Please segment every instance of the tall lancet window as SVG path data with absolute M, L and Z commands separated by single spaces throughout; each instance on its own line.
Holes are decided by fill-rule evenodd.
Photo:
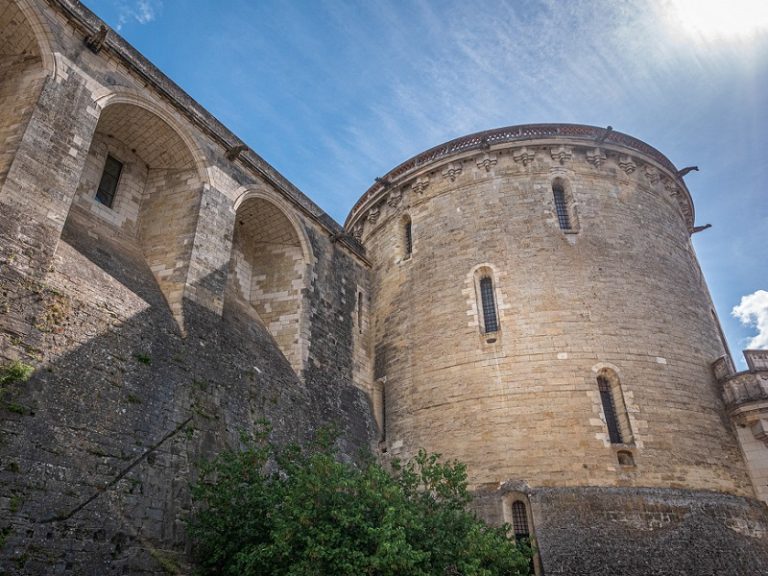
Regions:
M 572 228 L 571 217 L 569 211 L 568 202 L 564 188 L 562 184 L 558 182 L 555 182 L 552 187 L 556 211 L 559 225 L 562 230 L 571 230 Z
M 496 305 L 494 296 L 493 279 L 489 276 L 483 276 L 479 282 L 483 319 L 483 331 L 486 333 L 496 332 L 498 329 L 498 321 Z
M 598 374 L 597 379 L 599 393 L 611 444 L 629 444 L 633 442 L 633 437 L 620 383 L 617 375 L 612 370 L 603 370 Z
M 407 259 L 411 257 L 413 249 L 412 222 L 410 218 L 406 217 L 403 223 L 404 256 L 404 259 Z

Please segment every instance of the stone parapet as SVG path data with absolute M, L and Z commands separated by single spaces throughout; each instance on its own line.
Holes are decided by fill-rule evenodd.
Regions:
M 737 372 L 730 357 L 724 356 L 713 363 L 713 370 L 718 381 L 722 386 L 723 399 L 730 412 L 742 414 L 746 411 L 760 408 L 765 405 L 768 409 L 768 350 L 745 350 L 744 354 L 749 370 Z

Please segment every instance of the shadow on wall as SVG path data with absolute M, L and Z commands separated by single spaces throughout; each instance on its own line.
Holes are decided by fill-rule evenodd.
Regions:
M 183 339 L 158 284 L 138 249 L 115 238 L 68 224 L 57 250 L 52 270 L 43 284 L 17 272 L 9 256 L 3 264 L 0 280 L 13 297 L 6 301 L 8 318 L 2 321 L 4 358 L 17 356 L 40 363 L 29 382 L 9 386 L 0 414 L 0 566 L 13 574 L 49 574 L 68 570 L 89 574 L 164 574 L 173 567 L 183 569 L 187 549 L 183 519 L 189 511 L 188 483 L 194 479 L 199 461 L 239 442 L 241 432 L 250 430 L 262 417 L 271 420 L 277 442 L 300 441 L 325 422 L 337 422 L 346 437 L 346 453 L 368 446 L 371 427 L 366 413 L 367 397 L 349 383 L 315 368 L 309 383 L 302 385 L 267 330 L 244 312 L 245 302 L 228 298 L 222 318 L 184 299 L 187 336 Z

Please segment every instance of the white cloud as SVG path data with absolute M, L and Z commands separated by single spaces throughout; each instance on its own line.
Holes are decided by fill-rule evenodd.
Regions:
M 159 11 L 162 7 L 162 0 L 121 0 L 119 3 L 119 18 L 117 28 L 118 32 L 128 21 L 135 21 L 141 24 L 146 24 L 155 20 Z
M 768 349 L 768 291 L 762 290 L 758 290 L 753 293 L 742 297 L 740 304 L 736 306 L 732 309 L 732 315 L 740 320 L 743 325 L 748 326 L 754 325 L 759 333 L 748 341 L 747 348 L 752 349 Z

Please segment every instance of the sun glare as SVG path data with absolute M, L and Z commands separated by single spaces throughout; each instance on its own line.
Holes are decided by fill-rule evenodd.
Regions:
M 670 5 L 681 25 L 686 31 L 698 33 L 707 38 L 735 38 L 749 36 L 761 32 L 768 32 L 768 0 L 671 0 Z

